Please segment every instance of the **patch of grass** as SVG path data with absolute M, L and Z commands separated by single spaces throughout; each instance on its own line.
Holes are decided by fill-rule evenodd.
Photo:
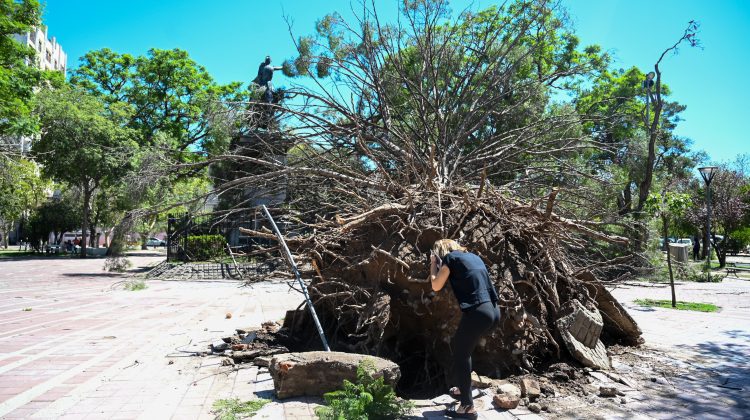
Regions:
M 11 247 L 7 249 L 0 249 L 0 258 L 10 258 L 17 257 L 30 256 L 34 255 L 34 251 L 18 251 L 17 249 L 13 249 L 11 245 Z
M 691 302 L 677 301 L 677 305 L 674 309 L 683 310 L 688 310 L 704 312 L 717 312 L 721 307 L 707 303 Z M 642 306 L 666 308 L 668 309 L 672 309 L 672 304 L 671 300 L 638 299 L 633 302 Z
M 10 248 L 6 249 L 0 249 L 0 259 L 19 258 L 37 258 L 41 259 L 48 258 L 65 258 L 78 257 L 78 255 L 67 253 L 47 254 L 43 252 L 39 253 L 32 250 L 23 250 L 19 251 L 11 246 Z
M 234 420 L 254 416 L 262 407 L 271 402 L 271 400 L 265 399 L 257 399 L 243 402 L 238 398 L 233 398 L 229 399 L 221 399 L 214 402 L 212 413 L 216 415 L 215 419 L 222 420 Z
M 125 290 L 134 291 L 143 290 L 147 288 L 147 287 L 144 281 L 140 280 L 132 280 L 134 281 L 129 281 L 125 283 L 125 287 L 124 285 Z

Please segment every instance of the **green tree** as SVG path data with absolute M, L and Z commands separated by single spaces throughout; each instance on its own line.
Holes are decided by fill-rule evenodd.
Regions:
M 41 72 L 35 67 L 35 53 L 33 49 L 16 41 L 12 35 L 21 34 L 39 24 L 40 12 L 40 6 L 38 0 L 0 0 L 0 137 L 29 134 L 35 132 L 35 125 L 31 113 L 33 105 L 34 88 L 38 86 L 42 78 Z
M 23 216 L 28 217 L 29 213 L 43 202 L 50 184 L 40 178 L 40 172 L 38 167 L 34 162 L 24 159 L 11 158 L 0 155 L 0 204 L 0 241 L 8 248 L 9 234 L 16 223 L 21 221 Z
M 750 178 L 734 165 L 723 164 L 715 174 L 711 184 L 711 224 L 712 244 L 717 252 L 717 257 L 722 268 L 726 266 L 727 245 L 731 240 L 731 234 L 743 227 L 745 218 L 750 209 Z M 705 221 L 705 199 L 702 198 L 702 206 L 700 211 L 696 213 L 697 219 Z M 716 241 L 713 236 L 719 234 L 725 238 L 721 241 Z
M 213 118 L 222 114 L 224 100 L 241 98 L 240 83 L 218 85 L 204 67 L 197 64 L 184 50 L 176 49 L 168 50 L 152 49 L 144 56 L 134 57 L 128 54 L 120 54 L 106 48 L 86 53 L 81 59 L 81 64 L 72 74 L 71 83 L 101 98 L 108 104 L 125 103 L 133 110 L 127 122 L 128 127 L 136 130 L 141 134 L 139 142 L 143 145 L 155 146 L 159 134 L 164 135 L 171 141 L 168 145 L 173 157 L 183 162 L 194 160 L 196 156 L 192 151 L 210 148 L 214 142 L 226 143 L 227 133 L 212 125 Z
M 33 146 L 33 155 L 42 164 L 44 175 L 55 180 L 63 181 L 81 190 L 82 217 L 81 224 L 83 234 L 82 241 L 82 257 L 86 256 L 86 232 L 88 232 L 92 199 L 99 188 L 122 177 L 132 165 L 132 158 L 137 148 L 135 132 L 123 126 L 128 117 L 128 110 L 120 106 L 108 107 L 99 99 L 78 89 L 70 88 L 63 88 L 56 90 L 47 90 L 40 95 L 39 112 L 42 129 L 41 137 Z
M 203 179 L 205 153 L 220 154 L 226 152 L 231 132 L 237 128 L 237 124 L 227 118 L 226 100 L 242 100 L 249 93 L 241 91 L 241 83 L 217 84 L 206 70 L 190 58 L 187 52 L 178 49 L 168 50 L 151 49 L 145 56 L 136 57 L 104 49 L 88 52 L 82 59 L 81 66 L 73 72 L 71 83 L 102 99 L 108 107 L 125 106 L 131 110 L 125 125 L 138 133 L 138 142 L 141 147 L 135 159 L 136 168 L 122 187 L 117 189 L 119 212 L 135 211 L 128 218 L 131 228 L 140 232 L 145 246 L 145 239 L 164 222 L 160 208 L 167 208 L 174 204 L 168 193 L 180 182 L 191 183 L 193 178 Z
M 689 194 L 684 194 L 672 192 L 666 192 L 662 194 L 654 193 L 650 194 L 644 206 L 648 212 L 656 216 L 661 220 L 662 226 L 662 235 L 665 246 L 667 246 L 667 261 L 670 279 L 670 284 L 672 296 L 672 307 L 675 308 L 677 304 L 674 283 L 674 279 L 671 258 L 671 254 L 668 246 L 669 242 L 668 239 L 669 235 L 670 223 L 675 220 L 682 217 L 691 205 L 691 198 Z
M 314 141 L 323 148 L 339 150 L 329 155 L 343 157 L 343 163 L 333 168 L 309 163 L 296 171 L 322 178 L 328 183 L 349 184 L 396 191 L 398 186 L 419 184 L 443 187 L 486 179 L 511 186 L 540 184 L 540 180 L 561 172 L 568 159 L 590 146 L 577 128 L 578 117 L 573 108 L 552 104 L 553 91 L 568 91 L 583 76 L 605 65 L 608 58 L 595 46 L 581 48 L 578 39 L 565 24 L 554 5 L 545 2 L 517 1 L 479 11 L 466 10 L 453 20 L 446 0 L 403 1 L 400 26 L 385 24 L 375 19 L 375 11 L 366 9 L 354 25 L 335 13 L 319 20 L 314 36 L 300 37 L 297 43 L 298 55 L 284 63 L 285 74 L 313 79 L 318 89 L 298 92 L 306 106 L 295 111 L 315 135 Z M 329 78 L 348 88 L 345 95 L 322 78 Z M 250 178 L 260 181 L 269 177 L 265 174 Z M 351 161 L 362 163 L 359 168 L 350 166 Z M 373 184 L 374 176 L 384 181 Z M 272 173 L 287 171 L 278 167 Z M 274 161 L 265 166 L 274 169 Z
M 615 196 L 619 215 L 632 215 L 638 224 L 630 234 L 634 239 L 634 248 L 640 251 L 645 244 L 646 229 L 642 214 L 660 170 L 664 168 L 668 158 L 674 166 L 679 159 L 678 154 L 687 152 L 686 140 L 677 137 L 672 133 L 685 106 L 665 99 L 671 93 L 662 80 L 661 64 L 667 53 L 674 53 L 683 42 L 694 46 L 699 45 L 696 36 L 698 25 L 691 21 L 680 39 L 662 52 L 649 76 L 634 67 L 627 70 L 604 71 L 595 79 L 594 83 L 581 91 L 576 100 L 577 111 L 584 117 L 586 131 L 604 147 L 600 152 L 591 156 L 592 164 L 596 170 L 612 174 L 608 177 L 621 187 Z
M 28 227 L 29 238 L 33 246 L 37 251 L 41 250 L 41 245 L 48 241 L 50 231 L 54 236 L 53 242 L 59 245 L 63 234 L 67 231 L 75 230 L 79 226 L 80 220 L 80 212 L 76 205 L 69 200 L 63 198 L 49 200 L 33 211 L 29 220 L 29 229 Z

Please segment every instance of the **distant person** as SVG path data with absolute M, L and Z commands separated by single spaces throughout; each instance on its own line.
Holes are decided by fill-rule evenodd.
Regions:
M 696 235 L 693 239 L 693 257 L 694 261 L 696 261 L 700 260 L 700 237 L 699 239 Z

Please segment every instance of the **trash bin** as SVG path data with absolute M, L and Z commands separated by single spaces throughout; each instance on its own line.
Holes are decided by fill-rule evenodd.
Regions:
M 688 244 L 670 243 L 669 246 L 669 251 L 671 255 L 672 260 L 677 262 L 686 263 L 689 261 L 689 257 L 690 253 L 692 247 Z

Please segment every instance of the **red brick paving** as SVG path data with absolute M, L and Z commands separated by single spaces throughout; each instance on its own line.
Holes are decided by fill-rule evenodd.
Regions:
M 213 418 L 210 409 L 215 399 L 235 397 L 250 399 L 256 390 L 257 368 L 231 371 L 219 366 L 217 357 L 194 357 L 182 350 L 203 348 L 212 340 L 230 333 L 237 327 L 259 326 L 262 321 L 282 319 L 286 309 L 296 308 L 302 298 L 283 284 L 258 285 L 252 288 L 239 288 L 237 283 L 221 282 L 175 282 L 147 281 L 147 290 L 129 291 L 111 286 L 125 278 L 102 272 L 103 259 L 38 259 L 0 260 L 0 418 L 194 418 Z M 136 267 L 158 263 L 163 257 L 139 256 L 131 259 Z M 225 319 L 226 312 L 233 312 L 232 320 Z

